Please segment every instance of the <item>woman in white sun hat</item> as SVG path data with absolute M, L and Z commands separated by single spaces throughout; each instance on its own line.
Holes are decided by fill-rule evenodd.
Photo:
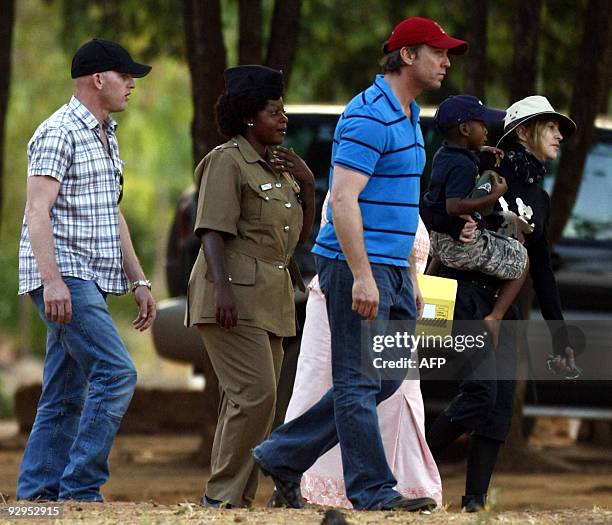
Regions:
M 499 167 L 492 153 L 481 153 L 479 171 L 492 169 L 505 178 L 509 189 L 500 200 L 500 214 L 487 216 L 487 228 L 516 238 L 524 244 L 528 252 L 532 281 L 544 319 L 551 321 L 563 319 L 556 280 L 552 269 L 547 230 L 550 213 L 550 197 L 540 184 L 546 173 L 545 163 L 557 158 L 562 141 L 575 131 L 576 125 L 571 119 L 555 111 L 544 96 L 529 96 L 508 107 L 504 123 L 504 134 L 496 146 L 505 152 Z M 499 450 L 510 428 L 515 387 L 515 380 L 500 380 L 515 377 L 516 367 L 516 354 L 513 343 L 507 339 L 490 358 L 497 362 L 498 379 L 469 378 L 460 384 L 460 393 L 436 420 L 427 434 L 427 440 L 434 457 L 466 431 L 471 432 L 468 456 L 465 495 L 462 500 L 462 507 L 470 513 L 485 507 L 487 493 Z M 486 276 L 472 272 L 447 273 L 441 270 L 440 274 L 459 280 L 455 319 L 482 319 L 482 313 L 488 312 L 495 300 L 495 291 L 501 282 L 493 282 Z M 562 323 L 549 323 L 555 351 L 554 364 L 557 370 L 567 376 L 575 372 L 574 351 L 569 345 Z M 518 318 L 518 308 L 511 308 L 505 319 Z

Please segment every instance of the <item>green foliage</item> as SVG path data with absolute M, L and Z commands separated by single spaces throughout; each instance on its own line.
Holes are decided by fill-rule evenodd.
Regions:
M 573 91 L 573 85 L 576 67 L 579 60 L 603 60 L 604 56 L 599 56 L 595 49 L 593 57 L 578 57 L 578 52 L 582 38 L 583 24 L 586 12 L 586 0 L 548 0 L 545 5 L 542 28 L 542 42 L 540 58 L 540 82 L 542 93 L 546 94 L 554 108 L 569 108 Z
M 68 101 L 72 90 L 69 72 L 72 52 L 65 52 L 59 43 L 62 30 L 59 6 L 53 3 L 43 5 L 37 0 L 23 0 L 18 6 L 14 45 L 13 74 L 7 123 L 5 174 L 6 200 L 0 239 L 0 330 L 12 336 L 17 346 L 44 353 L 45 328 L 27 299 L 18 300 L 18 246 L 25 201 L 27 164 L 26 145 L 37 126 L 60 106 Z M 145 78 L 137 80 L 137 86 L 126 112 L 114 116 L 119 123 L 118 134 L 122 158 L 125 162 L 125 182 L 122 209 L 130 225 L 133 240 L 146 272 L 152 276 L 162 263 L 167 233 L 176 200 L 191 180 L 191 154 L 190 123 L 192 115 L 188 68 L 172 57 L 152 60 L 153 72 Z M 133 297 L 128 297 L 110 301 L 112 311 L 131 320 L 135 312 Z M 163 294 L 164 284 L 158 280 L 155 284 L 158 296 Z M 39 60 L 44 51 L 44 60 Z
M 382 54 L 382 46 L 396 23 L 406 17 L 418 15 L 434 18 L 451 34 L 462 34 L 459 27 L 463 1 L 453 0 L 443 3 L 421 1 L 412 3 L 408 6 L 397 2 L 356 2 L 349 0 L 312 0 L 303 4 L 302 25 L 299 47 L 287 97 L 289 101 L 309 100 L 345 103 L 359 91 L 368 86 L 379 71 L 378 61 Z M 450 94 L 459 91 L 462 84 L 461 59 L 453 59 L 452 72 L 446 79 L 443 87 L 440 91 L 424 94 L 419 101 L 430 104 L 437 103 Z
M 65 50 L 70 54 L 84 42 L 94 37 L 104 38 L 121 42 L 136 56 L 143 60 L 148 60 L 160 56 L 183 57 L 185 42 L 183 24 L 182 0 L 140 0 L 136 1 L 112 0 L 95 0 L 91 1 L 73 0 L 54 0 L 50 2 L 59 4 L 59 18 L 62 22 L 61 41 Z
M 0 419 L 9 419 L 13 417 L 14 412 L 12 400 L 6 393 L 3 385 L 1 377 L 0 380 Z

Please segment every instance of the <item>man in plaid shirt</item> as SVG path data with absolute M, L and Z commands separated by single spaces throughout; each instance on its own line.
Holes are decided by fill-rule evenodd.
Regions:
M 75 81 L 75 92 L 71 100 L 40 125 L 28 145 L 28 172 L 27 199 L 20 246 L 19 293 L 30 295 L 47 327 L 47 344 L 42 391 L 33 428 L 22 460 L 17 489 L 18 499 L 103 501 L 99 488 L 108 480 L 108 456 L 122 417 L 129 405 L 136 383 L 136 369 L 115 327 L 106 304 L 106 294 L 124 294 L 130 287 L 139 309 L 134 325 L 140 332 L 150 327 L 156 316 L 155 302 L 132 244 L 127 224 L 118 206 L 122 196 L 123 168 L 115 132 L 117 125 L 109 113 L 125 110 L 136 77 L 144 77 L 152 68 L 135 62 L 126 50 L 114 42 L 94 39 L 81 47 L 73 57 L 71 73 Z

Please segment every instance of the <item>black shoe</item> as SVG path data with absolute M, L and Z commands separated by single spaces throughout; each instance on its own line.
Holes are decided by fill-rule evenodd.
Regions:
M 472 495 L 462 496 L 462 504 L 461 502 L 462 510 L 465 512 L 471 513 L 478 512 L 485 509 L 486 505 L 486 494 L 479 495 Z
M 331 509 L 326 511 L 324 516 L 320 524 L 321 525 L 349 525 L 344 516 L 341 512 L 335 509 Z
M 210 498 L 205 494 L 204 494 L 200 502 L 200 505 L 205 508 L 229 509 L 233 508 L 233 505 L 227 502 Z
M 437 505 L 435 501 L 431 498 L 426 497 L 411 499 L 402 496 L 398 496 L 389 502 L 383 505 L 380 510 L 394 510 L 411 512 L 426 511 L 431 511 L 435 509 Z
M 275 490 L 267 505 L 269 507 L 273 507 L 278 508 L 282 507 L 295 508 L 303 508 L 305 504 L 300 488 L 300 484 L 292 481 L 284 480 L 272 474 L 265 469 L 260 462 L 259 459 L 253 456 L 256 463 L 260 468 L 263 474 L 271 477 L 275 485 Z

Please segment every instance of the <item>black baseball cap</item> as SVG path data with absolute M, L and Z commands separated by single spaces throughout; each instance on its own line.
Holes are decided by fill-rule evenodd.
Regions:
M 226 69 L 224 73 L 226 90 L 228 94 L 232 95 L 241 94 L 249 92 L 258 92 L 262 94 L 267 98 L 271 100 L 277 100 L 282 96 L 283 90 L 283 77 L 282 72 L 265 66 L 257 65 L 243 65 Z
M 108 40 L 96 39 L 95 38 L 80 47 L 76 52 L 72 60 L 71 71 L 72 78 L 80 77 L 110 70 L 130 74 L 136 78 L 144 77 L 150 72 L 151 66 L 135 62 L 127 51 L 117 43 Z
M 476 97 L 468 95 L 449 96 L 439 105 L 434 118 L 434 122 L 439 129 L 443 131 L 448 130 L 461 123 L 476 120 L 491 122 L 492 121 L 500 121 L 504 119 L 506 112 L 502 110 L 493 109 L 486 106 Z

